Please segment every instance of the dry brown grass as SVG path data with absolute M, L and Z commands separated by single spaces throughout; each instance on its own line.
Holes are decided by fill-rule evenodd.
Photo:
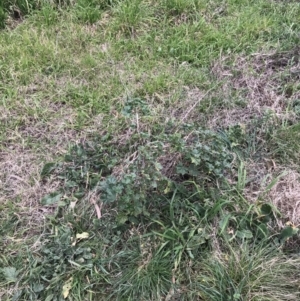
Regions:
M 196 120 L 200 121 L 199 118 L 199 113 L 198 113 L 196 108 L 200 105 L 203 98 L 209 93 L 205 93 L 198 88 L 191 88 L 185 87 L 182 92 L 181 99 L 182 97 L 182 101 L 181 101 L 173 107 L 171 107 L 165 115 L 169 117 L 167 118 L 178 120 L 176 121 L 180 124 L 185 123 L 189 123 L 190 120 Z
M 268 194 L 268 196 L 273 204 L 278 208 L 280 212 L 282 212 L 285 218 L 294 225 L 298 227 L 300 224 L 300 174 L 293 170 L 287 170 L 285 175 L 277 182 Z
M 282 219 L 278 219 L 278 225 L 281 229 L 285 226 L 285 222 L 290 222 L 296 226 L 300 226 L 300 174 L 293 169 L 287 169 L 286 167 L 278 165 L 272 160 L 262 162 L 247 162 L 245 167 L 247 171 L 247 178 L 249 182 L 246 186 L 243 193 L 245 197 L 249 202 L 254 203 L 258 201 L 264 201 L 269 202 L 275 206 L 279 210 L 282 215 Z M 273 181 L 275 181 L 274 185 L 269 190 L 268 187 Z
M 49 209 L 42 209 L 39 203 L 40 199 L 47 193 L 52 192 L 57 187 L 58 183 L 52 183 L 47 185 L 41 184 L 40 173 L 44 160 L 52 159 L 52 156 L 48 154 L 38 156 L 35 152 L 21 148 L 15 146 L 13 150 L 1 153 L 1 163 L 0 163 L 2 172 L 0 186 L 1 193 L 0 198 L 0 202 L 4 204 L 6 200 L 14 200 L 14 203 L 20 215 L 32 224 L 43 224 L 41 222 L 44 218 L 44 213 Z
M 6 201 L 14 201 L 14 205 L 18 208 L 18 214 L 22 216 L 27 225 L 42 225 L 46 213 L 53 210 L 50 208 L 43 208 L 40 204 L 41 198 L 46 194 L 54 191 L 58 187 L 59 183 L 53 181 L 43 182 L 40 175 L 41 169 L 45 163 L 55 160 L 66 151 L 70 143 L 74 143 L 85 134 L 74 131 L 71 126 L 75 116 L 71 108 L 58 108 L 53 104 L 45 102 L 44 109 L 56 114 L 51 118 L 44 122 L 40 120 L 24 115 L 24 121 L 22 126 L 16 127 L 14 131 L 7 131 L 5 141 L 3 141 L 0 153 L 0 203 L 5 204 Z M 6 118 L 14 118 L 15 110 L 6 110 Z
M 290 51 L 279 53 L 259 53 L 246 58 L 238 57 L 231 66 L 227 58 L 222 58 L 213 65 L 212 70 L 213 75 L 222 83 L 221 89 L 215 96 L 224 98 L 223 105 L 210 116 L 208 120 L 208 124 L 210 128 L 225 128 L 238 124 L 250 125 L 253 120 L 263 116 L 267 112 L 272 112 L 272 116 L 280 122 L 287 121 L 294 122 L 297 117 L 293 112 L 287 110 L 288 106 L 295 100 L 299 98 L 300 91 L 291 91 L 285 87 L 295 85 L 299 77 L 298 71 L 300 70 L 300 48 L 296 47 Z M 246 186 L 244 192 L 246 198 L 251 202 L 256 202 L 263 194 L 268 201 L 276 206 L 283 215 L 285 220 L 288 220 L 298 226 L 300 223 L 300 187 L 299 174 L 293 166 L 288 168 L 279 165 L 271 159 L 263 158 L 257 161 L 248 160 L 245 165 L 249 182 Z M 278 180 L 278 181 L 266 195 L 264 194 L 268 185 L 274 179 L 286 169 L 286 174 Z M 232 100 L 237 98 L 243 100 L 243 106 L 232 105 Z M 280 227 L 285 227 L 281 221 Z M 236 179 L 232 179 L 233 184 Z
M 281 119 L 288 118 L 292 118 L 291 113 L 287 116 L 286 110 L 289 103 L 300 96 L 298 91 L 290 95 L 284 88 L 287 83 L 295 83 L 297 80 L 297 71 L 300 67 L 299 62 L 299 48 L 295 47 L 292 51 L 281 53 L 256 54 L 249 58 L 239 57 L 230 66 L 227 58 L 222 58 L 212 66 L 212 73 L 218 81 L 222 82 L 221 91 L 217 96 L 224 99 L 224 106 L 211 117 L 208 123 L 212 127 L 216 127 L 220 126 L 225 127 L 240 123 L 247 123 L 253 119 L 263 115 L 266 111 L 270 111 Z M 232 100 L 237 98 L 244 103 L 242 107 L 231 107 Z

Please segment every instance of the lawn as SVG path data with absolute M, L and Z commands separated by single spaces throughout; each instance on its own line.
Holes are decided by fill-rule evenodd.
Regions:
M 0 300 L 35 300 L 58 301 L 62 300 L 165 301 L 279 301 L 300 300 L 300 237 L 300 1 L 260 0 L 23 0 L 0 0 L 0 286 Z

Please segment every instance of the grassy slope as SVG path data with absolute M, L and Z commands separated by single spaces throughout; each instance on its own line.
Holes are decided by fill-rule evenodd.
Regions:
M 1 168 L 0 185 L 1 251 L 0 298 L 19 300 L 60 300 L 63 288 L 72 300 L 98 300 L 110 297 L 115 300 L 203 300 L 295 300 L 299 298 L 294 279 L 299 260 L 285 257 L 282 253 L 268 252 L 259 244 L 254 255 L 249 249 L 253 242 L 230 238 L 242 223 L 235 211 L 247 215 L 262 199 L 276 205 L 284 214 L 284 218 L 276 221 L 279 228 L 288 220 L 297 226 L 300 220 L 297 213 L 299 146 L 299 83 L 299 3 L 291 1 L 185 1 L 160 1 L 124 0 L 98 10 L 82 1 L 63 9 L 44 5 L 13 29 L 2 30 L 0 34 L 0 110 L 0 160 Z M 150 139 L 165 142 L 163 134 L 171 123 L 175 127 L 187 123 L 220 131 L 229 142 L 235 160 L 231 161 L 231 173 L 227 172 L 227 181 L 231 183 L 230 189 L 214 181 L 210 184 L 197 178 L 192 179 L 197 187 L 199 200 L 206 213 L 202 216 L 190 197 L 177 196 L 175 189 L 166 202 L 168 209 L 164 216 L 151 209 L 151 217 L 127 222 L 125 227 L 115 212 L 122 209 L 100 203 L 98 197 L 88 192 L 81 201 L 68 191 L 59 205 L 42 206 L 40 201 L 43 196 L 58 189 L 63 184 L 54 177 L 46 181 L 41 178 L 40 172 L 45 162 L 59 160 L 67 152 L 70 145 L 104 136 L 111 137 L 106 151 L 110 156 L 112 148 L 120 149 L 120 158 L 131 158 L 146 141 L 141 134 L 150 133 Z M 123 110 L 129 99 L 142 99 L 151 113 L 145 116 L 140 112 L 123 116 Z M 199 240 L 192 256 L 189 245 L 193 236 L 206 240 L 203 247 Z M 284 170 L 288 172 L 272 187 L 267 185 Z M 87 239 L 75 239 L 76 233 L 90 233 Z M 201 194 L 200 190 L 214 190 Z

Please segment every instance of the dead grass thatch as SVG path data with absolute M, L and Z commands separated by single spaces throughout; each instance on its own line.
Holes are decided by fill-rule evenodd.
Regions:
M 68 144 L 77 141 L 82 134 L 75 131 L 70 126 L 74 117 L 71 109 L 64 108 L 59 114 L 45 122 L 39 121 L 33 118 L 25 118 L 23 125 L 12 131 L 6 133 L 6 137 L 2 144 L 3 146 L 0 152 L 0 167 L 1 171 L 0 180 L 0 203 L 4 204 L 9 200 L 14 200 L 14 204 L 18 210 L 19 214 L 26 220 L 26 224 L 42 224 L 45 215 L 50 209 L 41 207 L 40 200 L 44 195 L 54 191 L 58 188 L 59 183 L 54 181 L 42 182 L 40 174 L 43 165 L 47 162 L 55 160 L 67 150 Z M 59 111 L 59 108 L 54 108 L 52 103 L 48 109 Z M 9 111 L 7 113 L 11 119 L 15 112 Z
M 208 123 L 211 127 L 216 127 L 220 126 L 225 127 L 235 124 L 242 123 L 247 123 L 252 119 L 261 116 L 267 111 L 272 111 L 279 118 L 292 118 L 292 116 L 287 116 L 286 110 L 289 103 L 300 96 L 297 91 L 291 92 L 285 88 L 287 84 L 292 84 L 296 82 L 298 76 L 296 71 L 300 69 L 299 58 L 300 53 L 298 46 L 291 51 L 280 53 L 256 54 L 249 58 L 239 57 L 230 66 L 227 58 L 223 58 L 216 62 L 212 67 L 212 73 L 217 80 L 221 82 L 221 92 L 216 96 L 224 99 L 224 104 L 220 109 L 215 111 Z M 242 103 L 242 106 L 236 105 L 232 106 L 233 100 Z
M 268 194 L 268 196 L 273 204 L 274 204 L 289 222 L 296 226 L 300 226 L 300 174 L 293 170 L 288 170 L 282 178 L 281 177 Z

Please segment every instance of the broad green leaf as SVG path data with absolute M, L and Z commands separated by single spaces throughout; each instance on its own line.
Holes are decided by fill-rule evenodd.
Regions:
M 198 158 L 191 156 L 191 159 L 190 157 L 192 164 L 199 165 L 200 163 L 200 162 L 199 158 Z
M 125 224 L 128 220 L 128 216 L 125 214 L 120 213 L 120 214 L 117 215 L 117 222 L 120 226 L 121 225 Z
M 260 224 L 257 228 L 257 234 L 259 238 L 267 238 L 269 233 L 269 231 L 266 225 L 267 224 Z
M 50 175 L 52 171 L 55 170 L 55 169 L 57 165 L 56 163 L 48 162 L 50 163 L 46 163 L 43 167 L 42 171 L 41 172 L 41 176 L 44 177 L 49 175 L 49 173 Z
M 262 205 L 261 208 L 261 213 L 264 215 L 271 215 L 273 212 L 272 206 L 269 204 L 266 203 Z
M 23 292 L 23 290 L 21 289 L 19 290 L 17 290 L 14 294 L 11 300 L 11 301 L 15 301 L 19 300 Z
M 36 293 L 40 292 L 44 290 L 44 285 L 39 283 L 35 283 L 33 286 L 33 291 Z
M 162 170 L 163 167 L 162 166 L 159 162 L 155 162 L 155 169 L 158 171 Z
M 51 205 L 55 203 L 59 202 L 62 196 L 63 195 L 58 192 L 53 192 L 55 193 L 51 193 L 42 198 L 41 203 L 44 205 Z
M 75 194 L 74 192 L 74 197 L 78 199 L 82 199 L 84 197 L 85 193 L 83 192 L 76 192 Z
M 51 294 L 47 296 L 45 300 L 45 301 L 49 301 L 53 300 L 54 295 L 52 294 Z
M 3 274 L 8 284 L 9 283 L 13 283 L 17 282 L 18 278 L 17 277 L 19 273 L 19 271 L 17 271 L 15 267 L 4 267 L 6 268 L 2 268 L 1 271 Z
M 139 220 L 134 216 L 132 216 L 132 215 L 128 217 L 128 221 L 135 225 L 138 225 L 139 224 Z
M 59 201 L 57 204 L 58 207 L 64 207 L 69 204 L 67 203 L 69 202 L 63 201 Z
M 291 226 L 288 226 L 284 228 L 281 232 L 279 236 L 279 237 L 282 241 L 286 241 L 289 238 L 293 236 L 298 233 L 299 229 L 295 227 Z
M 240 230 L 242 231 L 238 230 L 236 233 L 236 236 L 243 239 L 249 239 L 253 238 L 253 235 L 251 231 L 249 230 L 243 229 L 245 230 Z
M 188 171 L 187 168 L 182 165 L 178 165 L 176 168 L 176 172 L 179 174 L 183 175 L 187 174 Z

